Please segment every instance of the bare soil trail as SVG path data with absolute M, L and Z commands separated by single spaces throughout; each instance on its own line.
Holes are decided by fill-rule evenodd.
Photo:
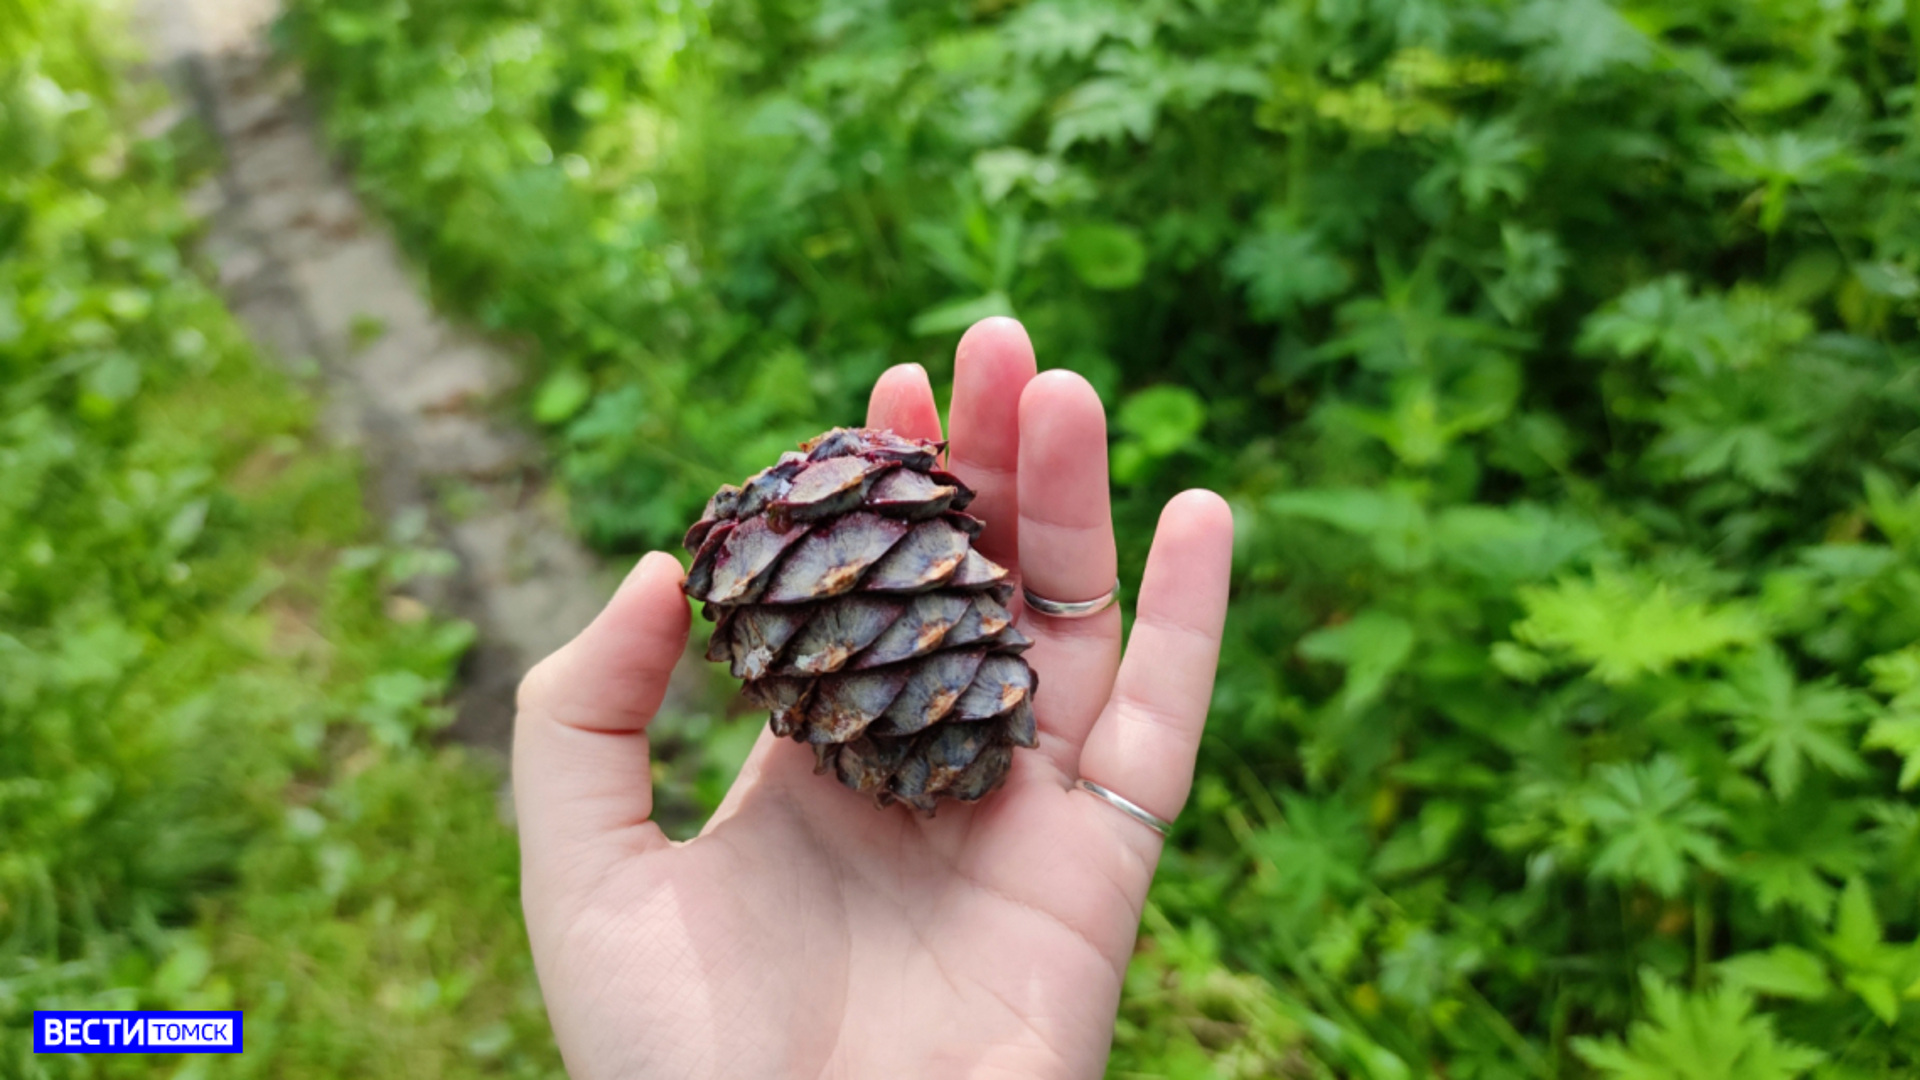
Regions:
M 266 352 L 304 376 L 324 400 L 327 435 L 364 455 L 377 511 L 398 528 L 424 530 L 423 540 L 454 553 L 460 569 L 419 602 L 474 623 L 480 637 L 463 670 L 452 738 L 505 753 L 510 743 L 514 689 L 529 666 L 567 640 L 598 611 L 620 576 L 572 537 L 561 501 L 545 482 L 540 441 L 517 425 L 505 405 L 520 372 L 502 349 L 441 319 L 385 228 L 365 215 L 348 181 L 327 154 L 295 73 L 276 62 L 265 37 L 277 10 L 274 0 L 139 0 L 136 21 L 155 65 L 218 140 L 225 160 L 218 180 L 194 195 L 206 222 L 205 253 L 217 268 L 225 299 Z M 683 662 L 676 680 L 680 702 L 703 684 L 695 661 Z

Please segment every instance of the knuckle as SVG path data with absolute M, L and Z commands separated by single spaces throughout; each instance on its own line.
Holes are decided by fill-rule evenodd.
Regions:
M 551 700 L 556 654 L 538 662 L 523 675 L 516 689 L 516 710 L 522 712 L 538 711 L 547 707 Z
M 1123 693 L 1116 695 L 1115 705 L 1118 715 L 1128 722 L 1177 737 L 1185 735 L 1189 726 L 1185 718 L 1178 710 L 1130 694 Z

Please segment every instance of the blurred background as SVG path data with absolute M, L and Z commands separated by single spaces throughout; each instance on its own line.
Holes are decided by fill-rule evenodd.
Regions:
M 582 621 L 635 552 L 676 542 L 709 493 L 828 425 L 858 422 L 870 381 L 890 363 L 921 361 L 944 387 L 959 331 L 991 313 L 1021 317 L 1044 364 L 1084 373 L 1108 401 L 1123 577 L 1134 581 L 1161 501 L 1193 484 L 1226 493 L 1239 521 L 1233 612 L 1198 782 L 1156 883 L 1128 980 L 1110 1075 L 1181 1078 L 1841 1080 L 1920 1076 L 1920 607 L 1920 0 L 284 0 L 155 0 L 131 14 L 95 0 L 0 1 L 0 1076 L 559 1076 L 523 939 L 500 749 L 517 672 Z M 32 1008 L 244 1008 L 249 1051 L 235 1059 L 34 1057 Z M 716 803 L 760 724 L 691 664 L 657 728 L 662 819 L 687 836 Z

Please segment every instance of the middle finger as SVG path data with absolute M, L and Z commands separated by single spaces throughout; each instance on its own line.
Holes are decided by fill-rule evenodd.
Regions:
M 1019 460 L 1019 404 L 1023 389 L 1034 376 L 1036 366 L 1031 342 L 1019 321 L 999 316 L 974 324 L 961 339 L 956 357 L 953 395 L 949 420 L 950 439 L 949 470 L 977 494 L 968 512 L 988 523 L 975 545 L 985 557 L 1011 569 L 1018 569 L 1018 499 L 1015 474 Z

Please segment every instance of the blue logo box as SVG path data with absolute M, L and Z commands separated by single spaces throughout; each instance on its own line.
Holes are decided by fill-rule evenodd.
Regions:
M 34 1015 L 34 1049 L 36 1053 L 240 1053 L 243 1049 L 243 1015 L 241 1011 L 209 1011 L 35 1010 Z

